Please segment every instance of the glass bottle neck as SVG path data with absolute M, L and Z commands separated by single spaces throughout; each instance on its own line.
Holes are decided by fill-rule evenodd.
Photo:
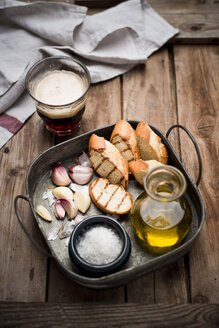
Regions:
M 186 180 L 184 176 L 181 171 L 176 168 L 172 166 L 166 165 L 161 165 L 163 166 L 156 167 L 148 172 L 144 178 L 144 186 L 145 190 L 149 197 L 157 201 L 162 202 L 170 202 L 175 200 L 181 197 L 185 193 L 187 185 Z

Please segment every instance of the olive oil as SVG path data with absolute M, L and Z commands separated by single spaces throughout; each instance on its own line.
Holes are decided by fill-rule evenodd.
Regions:
M 155 253 L 163 253 L 176 247 L 186 236 L 190 228 L 192 220 L 192 215 L 190 207 L 187 201 L 182 194 L 182 187 L 184 187 L 185 192 L 185 186 L 180 186 L 176 180 L 173 181 L 172 176 L 164 175 L 163 173 L 164 167 L 161 173 L 160 171 L 158 176 L 156 173 L 156 182 L 153 186 L 154 179 L 145 179 L 146 183 L 151 183 L 153 188 L 148 185 L 144 187 L 147 191 L 143 192 L 136 200 L 130 214 L 131 222 L 135 230 L 137 236 L 142 246 Z M 152 173 L 157 172 L 161 169 L 155 168 Z M 185 179 L 181 180 L 185 183 Z M 177 197 L 177 192 L 180 197 Z

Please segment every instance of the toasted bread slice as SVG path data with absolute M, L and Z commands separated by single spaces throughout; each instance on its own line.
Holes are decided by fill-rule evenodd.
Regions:
M 165 165 L 160 162 L 155 160 L 142 161 L 144 160 L 140 159 L 139 160 L 129 163 L 129 167 L 133 175 L 138 182 L 142 185 L 143 185 L 143 179 L 149 170 L 155 167 L 163 165 Z
M 128 122 L 123 120 L 119 120 L 116 124 L 113 130 L 110 138 L 110 142 L 120 151 L 121 155 L 125 157 L 128 162 L 139 159 L 140 158 L 139 153 L 137 142 L 136 132 Z
M 110 184 L 109 180 L 104 178 L 97 178 L 90 183 L 89 190 L 90 196 L 95 205 L 103 211 L 107 213 L 114 214 L 122 215 L 127 213 L 131 210 L 133 203 L 132 197 L 129 192 L 126 192 L 124 188 L 120 185 L 116 184 Z
M 164 164 L 167 164 L 168 159 L 168 155 L 167 150 L 165 146 L 161 141 L 161 139 L 158 135 L 154 133 L 147 123 L 143 121 L 141 121 L 137 126 L 136 130 L 137 140 L 138 145 L 140 153 L 140 158 L 144 160 L 156 160 Z
M 89 153 L 90 159 L 94 169 L 101 177 L 106 178 L 112 183 L 117 184 L 121 184 L 125 189 L 128 184 L 128 165 L 127 160 L 123 157 L 115 146 L 108 141 L 103 138 L 104 137 L 99 137 L 94 134 L 91 135 L 89 142 Z

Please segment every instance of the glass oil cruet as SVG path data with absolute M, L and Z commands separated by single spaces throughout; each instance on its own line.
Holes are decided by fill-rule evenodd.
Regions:
M 188 233 L 190 229 L 192 220 L 192 214 L 191 209 L 184 195 L 186 190 L 187 184 L 185 177 L 177 168 L 167 165 L 152 168 L 144 177 L 144 187 L 145 191 L 135 200 L 130 216 L 131 221 L 141 245 L 153 253 L 161 254 L 173 249 L 178 246 Z

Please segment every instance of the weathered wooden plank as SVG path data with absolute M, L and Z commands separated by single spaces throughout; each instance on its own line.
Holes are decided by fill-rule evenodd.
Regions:
M 218 112 L 219 96 L 218 92 L 219 78 L 219 46 L 175 46 L 174 53 L 176 71 L 177 93 L 179 118 L 179 122 L 184 125 L 190 130 L 197 141 L 200 148 L 203 162 L 203 174 L 201 183 L 199 188 L 204 200 L 206 208 L 206 219 L 202 231 L 190 253 L 190 258 L 191 296 L 193 302 L 219 302 L 219 237 L 218 233 L 219 229 L 219 223 L 218 218 L 219 214 L 218 199 L 218 178 L 219 174 L 218 167 L 219 148 L 218 145 L 219 135 Z M 198 168 L 197 160 L 193 146 L 189 144 L 187 136 L 182 132 L 181 135 L 182 158 L 192 177 L 196 180 Z
M 1 201 L 0 206 L 1 219 L 0 240 L 0 300 L 16 301 L 45 301 L 47 259 L 40 254 L 32 245 L 23 232 L 15 216 L 13 202 L 16 195 L 21 194 L 26 194 L 25 189 L 25 177 L 28 167 L 36 157 L 53 143 L 53 139 L 44 128 L 41 119 L 35 113 L 23 127 L 0 151 L 1 161 L 0 179 L 1 183 L 0 196 Z M 44 245 L 43 240 L 27 203 L 20 201 L 19 208 L 27 228 L 30 233 L 36 240 L 39 244 Z
M 172 44 L 181 43 L 200 43 L 207 44 L 214 43 L 219 44 L 219 2 L 216 0 L 187 0 L 183 1 L 179 0 L 148 0 L 148 3 L 166 20 L 171 24 L 180 30 L 180 33 L 170 40 L 168 42 Z M 114 6 L 125 1 L 123 0 L 55 0 L 58 2 L 76 3 L 77 5 L 86 6 L 89 8 L 88 14 L 93 14 L 97 12 Z M 37 0 L 31 0 L 32 3 Z
M 199 43 L 204 43 L 208 44 L 213 43 L 219 43 L 219 16 L 216 10 L 216 13 L 184 13 L 182 16 L 182 13 L 162 14 L 162 17 L 175 27 L 179 29 L 180 33 L 170 40 L 169 39 L 168 43 L 192 43 L 190 44 Z M 219 7 L 215 9 L 219 11 Z
M 187 13 L 191 12 L 192 13 L 203 12 L 207 13 L 216 11 L 218 7 L 218 1 L 216 0 L 179 0 L 146 0 L 153 8 L 161 13 Z M 126 0 L 75 0 L 75 4 L 87 6 L 89 8 L 106 8 L 111 7 L 125 1 Z M 65 0 L 67 2 L 71 2 L 73 0 Z M 64 1 L 64 0 L 58 0 L 59 1 Z
M 0 327 L 66 327 L 96 327 L 138 327 L 147 328 L 182 327 L 189 328 L 194 327 L 205 328 L 214 328 L 218 327 L 219 319 L 219 305 L 215 304 L 193 304 L 169 305 L 150 305 L 146 306 L 141 304 L 113 304 L 109 305 L 91 304 L 84 304 L 46 303 L 0 303 Z
M 146 66 L 140 65 L 135 69 L 124 75 L 123 80 L 123 119 L 129 119 L 144 120 L 153 125 L 162 131 L 166 131 L 169 127 L 177 122 L 175 91 L 175 85 L 174 72 L 172 64 L 172 60 L 171 47 L 169 53 L 166 47 L 155 54 L 147 61 Z M 147 303 L 159 302 L 166 303 L 187 302 L 186 275 L 183 260 L 176 263 L 156 272 L 155 275 L 150 274 L 128 284 L 127 289 L 127 298 L 129 302 L 136 301 Z M 175 130 L 169 139 L 177 152 L 179 148 L 177 140 L 177 134 Z
M 86 110 L 81 123 L 81 127 L 76 134 L 81 135 L 79 134 L 114 123 L 121 118 L 121 107 L 120 84 L 120 79 L 119 77 L 109 81 L 91 86 L 88 94 Z M 124 287 L 102 290 L 94 290 L 83 287 L 76 284 L 66 278 L 59 272 L 57 267 L 51 262 L 48 296 L 48 301 L 52 302 L 53 301 L 90 302 L 97 302 L 101 301 L 108 302 L 124 302 L 125 296 Z
M 92 302 L 101 303 L 123 303 L 125 298 L 125 294 L 124 287 L 97 290 L 84 287 L 77 284 L 65 277 L 63 273 L 57 268 L 56 264 L 52 260 L 50 270 L 49 288 L 48 299 L 49 302 L 64 302 L 83 303 L 87 302 L 88 303 Z
M 218 7 L 219 9 L 219 4 L 217 0 L 165 0 L 147 0 L 148 3 L 156 10 L 163 14 L 166 13 L 176 13 L 180 14 L 181 13 L 182 15 L 188 13 L 194 14 L 201 13 L 212 13 L 217 12 Z

